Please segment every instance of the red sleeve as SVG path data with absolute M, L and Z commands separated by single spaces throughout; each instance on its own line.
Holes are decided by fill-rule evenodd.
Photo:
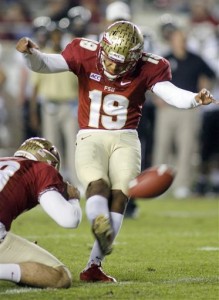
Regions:
M 36 165 L 37 168 L 36 168 L 38 175 L 38 179 L 36 183 L 36 194 L 38 194 L 38 195 L 44 191 L 50 189 L 50 188 L 55 189 L 63 195 L 65 191 L 65 184 L 64 184 L 62 176 L 57 171 L 54 167 L 44 163 L 45 164 Z
M 170 81 L 172 79 L 172 75 L 170 66 L 169 62 L 165 59 L 162 59 L 162 64 L 160 61 L 159 63 L 159 67 L 157 68 L 157 72 L 152 76 L 150 81 L 148 86 L 150 87 L 150 90 L 152 86 L 158 82 L 166 81 Z
M 169 61 L 162 57 L 152 54 L 145 54 L 143 55 L 144 67 L 144 76 L 146 80 L 147 89 L 151 89 L 153 85 L 157 83 L 158 82 L 166 81 L 170 81 L 172 79 L 172 75 L 170 66 Z
M 67 45 L 65 49 L 61 53 L 68 65 L 70 70 L 74 72 L 76 74 L 78 74 L 81 66 L 81 53 L 82 47 L 80 47 L 80 43 L 81 39 L 77 38 L 75 38 L 72 42 Z

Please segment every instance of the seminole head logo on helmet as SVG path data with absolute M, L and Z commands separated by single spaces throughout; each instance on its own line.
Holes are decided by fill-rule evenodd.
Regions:
M 143 37 L 138 27 L 132 23 L 127 21 L 120 21 L 116 22 L 109 27 L 104 34 L 100 42 L 100 52 L 99 59 L 104 71 L 104 74 L 111 79 L 114 79 L 121 76 L 125 75 L 133 70 L 137 62 L 142 55 L 143 47 Z M 117 65 L 117 69 L 114 73 L 110 72 L 110 68 L 107 67 L 107 60 L 112 62 Z
M 60 155 L 57 149 L 52 143 L 47 140 L 43 138 L 38 137 L 34 137 L 26 140 L 23 143 L 14 154 L 15 157 L 25 157 L 32 160 L 40 161 L 45 162 L 51 165 L 59 171 L 60 165 Z

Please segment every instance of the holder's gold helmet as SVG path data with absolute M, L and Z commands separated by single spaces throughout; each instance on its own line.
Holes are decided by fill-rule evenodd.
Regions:
M 60 155 L 57 149 L 52 143 L 47 140 L 43 138 L 37 137 L 36 137 L 25 140 L 14 154 L 15 157 L 25 157 L 32 160 L 38 161 L 45 162 L 51 165 L 57 169 L 59 172 L 60 164 Z
M 138 27 L 134 24 L 130 22 L 126 21 L 118 21 L 111 25 L 105 32 L 100 42 L 100 61 L 103 67 L 105 75 L 113 79 L 117 77 L 123 76 L 132 70 L 135 66 L 137 62 L 142 55 L 144 41 L 143 36 L 140 31 Z M 104 57 L 120 65 L 120 73 L 116 75 L 109 74 L 106 69 L 104 62 Z

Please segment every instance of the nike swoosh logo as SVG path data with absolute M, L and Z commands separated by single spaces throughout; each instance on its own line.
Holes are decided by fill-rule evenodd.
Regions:
M 91 136 L 92 135 L 87 135 L 89 136 L 81 137 L 81 140 L 83 140 Z
M 132 82 L 130 81 L 126 82 L 122 82 L 121 80 L 121 85 L 123 86 L 128 84 Z

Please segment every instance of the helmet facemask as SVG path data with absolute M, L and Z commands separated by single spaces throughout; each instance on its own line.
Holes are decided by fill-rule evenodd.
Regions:
M 56 169 L 59 171 L 60 167 L 60 155 L 57 149 L 52 143 L 47 140 L 43 138 L 35 137 L 36 138 L 31 138 L 25 141 L 24 142 L 18 149 L 13 156 L 18 157 L 25 157 L 32 160 L 38 161 L 45 162 L 51 165 Z
M 99 59 L 105 75 L 111 79 L 115 79 L 119 77 L 124 76 L 133 70 L 142 55 L 143 45 L 143 37 L 138 27 L 130 22 L 124 21 L 120 21 L 113 24 L 106 30 L 100 43 L 100 48 Z M 107 68 L 106 63 L 105 65 L 106 60 L 110 61 L 115 63 L 118 71 L 112 74 Z

